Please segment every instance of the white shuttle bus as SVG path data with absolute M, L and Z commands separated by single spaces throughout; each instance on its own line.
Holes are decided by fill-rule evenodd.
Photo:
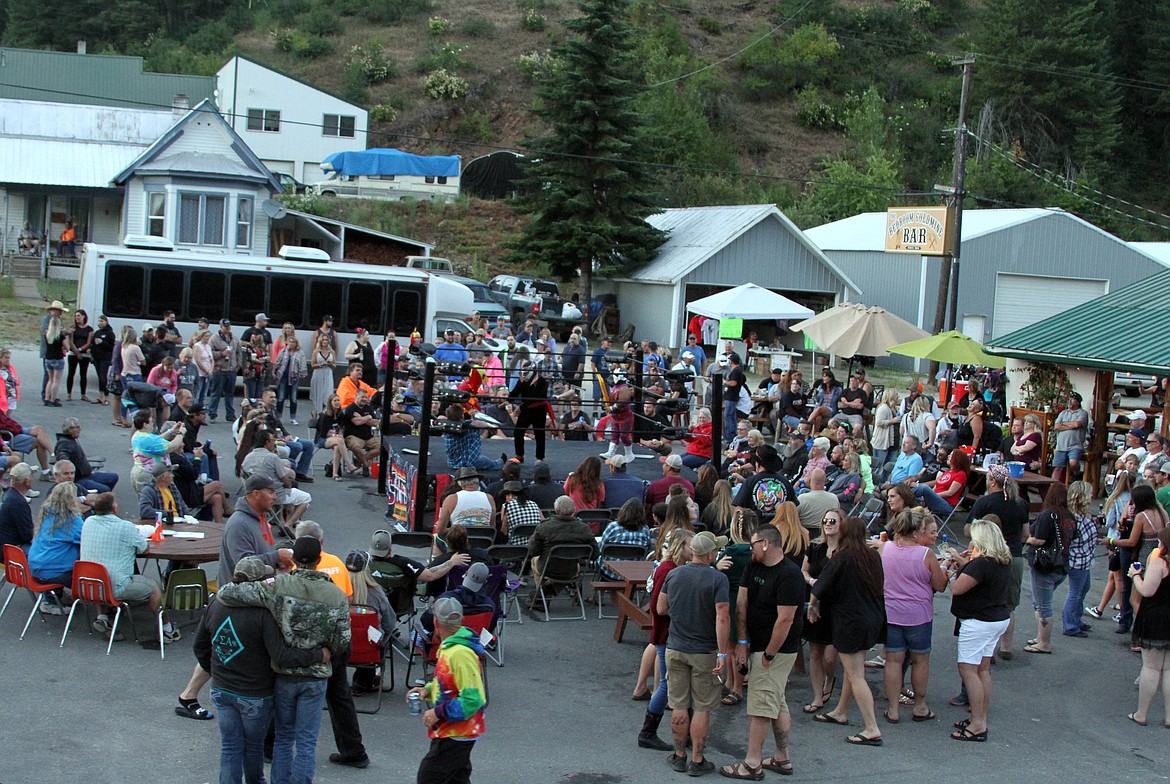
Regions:
M 405 349 L 415 328 L 427 342 L 437 342 L 446 327 L 458 325 L 474 310 L 473 293 L 461 283 L 417 269 L 334 262 L 322 250 L 284 246 L 278 258 L 231 255 L 175 250 L 157 238 L 126 238 L 126 247 L 85 244 L 78 291 L 79 307 L 87 311 L 91 325 L 103 313 L 117 332 L 126 324 L 140 330 L 144 323 L 156 324 L 171 310 L 185 340 L 193 334 L 198 319 L 207 318 L 214 333 L 221 318 L 229 318 L 237 338 L 261 312 L 269 316 L 269 329 L 276 338 L 286 321 L 294 325 L 308 359 L 312 334 L 326 314 L 333 317 L 341 352 L 361 326 L 369 331 L 375 348 L 390 329 Z

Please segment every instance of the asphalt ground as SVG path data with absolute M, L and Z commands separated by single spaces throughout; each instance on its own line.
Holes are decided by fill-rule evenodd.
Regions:
M 806 678 L 795 675 L 787 694 L 795 715 L 791 750 L 797 777 L 822 781 L 1060 782 L 1164 780 L 1170 770 L 1170 730 L 1164 729 L 1161 699 L 1156 699 L 1146 728 L 1125 719 L 1135 706 L 1139 657 L 1128 650 L 1128 636 L 1112 634 L 1112 624 L 1085 618 L 1095 626 L 1087 639 L 1056 638 L 1051 657 L 1020 653 L 1035 624 L 1022 614 L 1014 660 L 995 664 L 989 741 L 983 745 L 949 740 L 950 724 L 967 714 L 945 703 L 959 689 L 949 596 L 937 600 L 930 701 L 939 721 L 912 723 L 905 717 L 896 727 L 879 718 L 885 740 L 883 748 L 851 747 L 843 739 L 860 724 L 854 707 L 851 728 L 818 724 L 798 710 L 811 696 Z M 58 648 L 64 618 L 37 616 L 23 642 L 17 639 L 31 604 L 24 593 L 16 595 L 0 626 L 0 783 L 13 784 L 56 782 L 200 784 L 218 779 L 218 733 L 214 722 L 197 722 L 175 716 L 173 707 L 192 670 L 190 622 L 183 620 L 184 639 L 167 647 L 167 658 L 136 645 L 131 634 L 105 657 L 105 643 L 78 618 L 64 648 Z M 506 667 L 489 669 L 488 731 L 473 751 L 474 781 L 497 783 L 636 784 L 683 778 L 666 767 L 666 753 L 637 749 L 635 741 L 646 704 L 628 699 L 646 634 L 631 628 L 620 646 L 612 640 L 613 620 L 598 620 L 592 606 L 586 621 L 538 622 L 530 615 L 506 629 Z M 411 782 L 428 744 L 422 724 L 402 703 L 404 668 L 399 665 L 395 692 L 386 694 L 380 714 L 360 717 L 371 766 L 364 770 L 340 768 L 326 761 L 335 746 L 325 718 L 318 747 L 317 782 Z M 327 550 L 336 554 L 367 545 L 370 532 L 382 526 L 385 507 L 371 480 L 326 481 L 318 458 L 309 517 L 325 526 Z M 82 442 L 90 454 L 107 456 L 107 469 L 129 474 L 128 431 L 109 426 L 109 409 L 76 401 L 58 409 L 36 406 L 40 372 L 35 352 L 17 351 L 13 359 L 23 378 L 24 400 L 15 418 L 26 424 L 44 424 L 56 433 L 64 416 L 77 415 L 83 423 Z M 743 758 L 748 723 L 742 706 L 720 708 L 714 717 L 707 755 L 720 766 Z M 222 448 L 231 441 L 223 420 L 206 432 Z M 1105 560 L 1096 561 L 1090 601 L 1100 597 Z M 123 509 L 136 506 L 127 477 L 116 491 Z M 140 635 L 150 637 L 148 614 L 139 611 Z M 880 670 L 867 673 L 872 685 L 880 689 Z M 566 598 L 556 599 L 553 609 L 568 610 Z M 1058 589 L 1054 605 L 1063 605 L 1064 587 Z M 228 490 L 238 495 L 238 482 L 228 479 Z M 1021 608 L 1029 607 L 1028 587 Z

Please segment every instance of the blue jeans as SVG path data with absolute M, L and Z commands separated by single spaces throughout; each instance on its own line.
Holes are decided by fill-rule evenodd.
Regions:
M 264 390 L 264 380 L 262 376 L 261 378 L 246 378 L 244 382 L 245 386 L 245 396 L 250 399 L 255 400 L 260 400 Z
M 722 440 L 725 444 L 735 437 L 737 425 L 737 400 L 729 400 L 725 399 L 723 403 L 724 408 L 723 415 L 723 427 Z
M 233 401 L 236 378 L 236 372 L 217 372 L 212 377 L 210 383 L 210 403 L 208 407 L 209 416 L 213 421 L 216 417 L 220 399 L 223 399 L 225 416 L 231 418 L 235 417 L 234 403 Z
M 1091 582 L 1091 569 L 1073 569 L 1068 570 L 1069 590 L 1062 613 L 1063 632 L 1070 633 L 1079 631 L 1081 627 L 1081 619 L 1084 608 L 1083 602 L 1089 590 Z
M 711 459 L 697 454 L 688 453 L 682 455 L 681 459 L 684 466 L 696 470 L 703 465 L 711 462 Z
M 297 385 L 289 383 L 287 380 L 281 380 L 276 389 L 277 400 L 276 409 L 276 414 L 278 418 L 282 415 L 285 402 L 287 398 L 291 418 L 295 419 L 297 410 Z
M 1032 578 L 1033 604 L 1035 610 L 1042 620 L 1053 616 L 1052 602 L 1054 591 L 1065 579 L 1067 575 L 1063 572 L 1056 572 L 1042 573 L 1032 567 L 1031 574 Z
M 499 471 L 503 466 L 503 462 L 496 458 L 492 458 L 482 454 L 476 456 L 473 462 L 476 469 L 483 471 Z
M 273 710 L 274 697 L 247 697 L 211 687 L 210 694 L 221 736 L 221 748 L 219 784 L 240 784 L 242 779 L 248 784 L 264 784 L 264 742 Z
M 192 391 L 195 402 L 200 405 L 204 405 L 210 384 L 210 377 L 202 376 L 198 376 L 195 381 L 195 384 Z
M 312 458 L 316 448 L 312 441 L 298 438 L 294 439 L 290 438 L 283 442 L 289 449 L 289 459 L 294 465 L 295 472 L 299 475 L 311 476 L 312 470 Z
M 919 485 L 914 488 L 914 496 L 923 502 L 930 511 L 944 519 L 954 511 L 954 507 L 950 503 L 931 488 L 924 485 Z
M 659 673 L 659 679 L 656 687 L 652 695 L 647 709 L 648 713 L 658 716 L 664 715 L 668 703 L 665 654 L 666 644 L 655 644 L 657 656 Z
M 94 490 L 99 493 L 104 493 L 113 490 L 119 479 L 119 475 L 112 472 L 105 472 L 93 471 L 89 477 L 76 480 L 77 485 L 87 490 Z
M 315 771 L 317 740 L 324 708 L 327 680 L 297 681 L 278 675 L 276 679 L 275 698 L 275 738 L 270 772 L 272 784 L 312 784 Z

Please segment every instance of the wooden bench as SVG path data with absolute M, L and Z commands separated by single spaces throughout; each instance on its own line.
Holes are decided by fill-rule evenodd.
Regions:
M 652 625 L 649 612 L 640 607 L 630 598 L 623 593 L 617 591 L 613 597 L 614 603 L 619 612 L 614 637 L 616 642 L 622 642 L 627 622 L 632 621 L 645 631 L 649 631 Z

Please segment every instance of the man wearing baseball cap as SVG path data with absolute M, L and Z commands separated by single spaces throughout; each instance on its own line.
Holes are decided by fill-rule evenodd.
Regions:
M 370 543 L 368 569 L 371 575 L 386 594 L 394 611 L 401 616 L 413 611 L 415 591 L 418 583 L 428 583 L 445 578 L 454 566 L 466 566 L 471 560 L 467 553 L 455 553 L 448 560 L 430 567 L 416 560 L 392 553 L 392 534 L 386 530 L 379 530 L 374 532 Z
M 266 608 L 274 616 L 286 644 L 304 649 L 329 648 L 332 657 L 347 660 L 351 642 L 348 599 L 327 574 L 317 570 L 321 555 L 321 541 L 306 535 L 297 539 L 292 548 L 295 571 L 279 574 L 273 581 L 222 584 L 216 598 L 227 607 L 249 606 Z M 303 666 L 285 666 L 275 662 L 275 737 L 270 775 L 273 782 L 295 781 L 312 782 L 316 764 L 316 747 L 326 695 L 327 682 L 333 672 L 331 662 L 321 661 Z
M 692 561 L 668 572 L 658 597 L 656 613 L 670 618 L 665 657 L 674 752 L 669 761 L 673 770 L 698 777 L 714 770 L 714 765 L 703 756 L 710 725 L 710 712 L 719 706 L 722 688 L 718 676 L 726 671 L 728 657 L 731 651 L 730 638 L 729 584 L 725 573 L 713 568 L 720 548 L 728 543 L 726 537 L 716 537 L 709 532 L 701 532 L 691 538 Z M 692 747 L 692 759 L 687 759 L 688 737 Z
M 209 406 L 210 420 L 213 424 L 216 420 L 219 401 L 223 399 L 225 417 L 229 423 L 235 420 L 234 398 L 236 377 L 239 370 L 242 350 L 239 342 L 233 334 L 231 321 L 225 318 L 220 320 L 220 328 L 211 338 L 208 344 L 212 355 L 214 371 L 210 382 L 210 401 Z
M 262 338 L 265 346 L 271 347 L 273 343 L 273 338 L 270 331 L 267 329 L 268 317 L 266 313 L 258 313 L 255 317 L 253 326 L 245 330 L 242 334 L 240 339 L 243 344 L 250 344 L 253 336 L 259 334 Z
M 647 481 L 629 475 L 627 468 L 629 462 L 624 454 L 618 453 L 609 458 L 606 462 L 609 467 L 609 476 L 603 481 L 604 493 L 603 508 L 618 509 L 628 500 L 635 498 L 640 501 L 644 500 L 647 485 Z
M 439 599 L 446 597 L 456 599 L 464 609 L 465 616 L 487 612 L 492 613 L 492 618 L 487 628 L 494 633 L 502 611 L 498 603 L 484 592 L 490 573 L 488 565 L 477 561 L 469 566 L 460 584 L 456 587 L 440 594 Z M 434 632 L 434 613 L 428 609 L 420 618 L 420 622 L 428 637 Z
M 649 484 L 646 491 L 645 498 L 647 518 L 652 519 L 651 513 L 654 505 L 666 500 L 672 485 L 681 484 L 693 500 L 694 496 L 694 485 L 680 474 L 683 468 L 682 456 L 676 454 L 672 454 L 663 458 L 662 478 L 655 480 Z
M 734 500 L 734 505 L 755 511 L 761 520 L 769 520 L 775 513 L 777 508 L 786 501 L 799 502 L 788 479 L 782 472 L 782 462 L 774 446 L 765 444 L 755 450 L 754 461 L 756 472 L 741 485 Z
M 484 653 L 477 636 L 463 625 L 464 609 L 457 599 L 445 597 L 436 601 L 433 609 L 436 634 L 441 641 L 433 679 L 424 686 L 411 689 L 407 694 L 408 699 L 414 695 L 424 700 L 427 706 L 422 718 L 431 739 L 430 747 L 420 764 L 417 774 L 417 784 L 440 784 L 444 782 L 469 782 L 472 769 L 470 757 L 475 741 L 486 729 L 484 718 L 485 694 L 480 661 Z
M 259 781 L 263 779 L 264 741 L 272 715 L 276 675 L 272 668 L 273 663 L 282 668 L 301 668 L 331 661 L 331 651 L 326 647 L 307 649 L 286 645 L 274 616 L 265 608 L 248 606 L 228 607 L 212 597 L 196 630 L 194 652 L 200 666 L 211 675 L 211 699 L 216 709 L 221 736 L 220 770 L 230 781 Z M 240 583 L 268 580 L 274 573 L 273 568 L 255 556 L 247 556 L 235 564 L 233 582 Z

